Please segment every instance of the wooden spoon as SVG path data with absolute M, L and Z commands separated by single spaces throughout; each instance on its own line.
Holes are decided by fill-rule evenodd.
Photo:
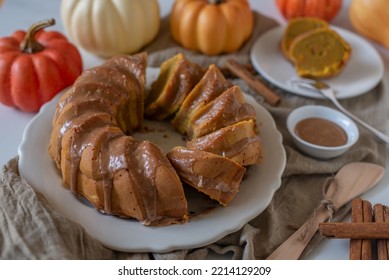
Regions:
M 318 229 L 320 223 L 329 219 L 335 211 L 346 204 L 354 198 L 359 196 L 367 191 L 375 185 L 381 179 L 384 174 L 384 167 L 375 164 L 360 162 L 348 163 L 340 169 L 332 181 L 326 189 L 324 193 L 324 199 L 311 216 L 301 227 L 282 244 L 271 254 L 268 256 L 267 260 L 283 259 L 284 260 L 297 260 L 306 247 L 309 242 Z

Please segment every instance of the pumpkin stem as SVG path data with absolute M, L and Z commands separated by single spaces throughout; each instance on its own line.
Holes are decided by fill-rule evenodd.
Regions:
M 55 24 L 55 19 L 48 19 L 50 20 L 41 21 L 34 24 L 27 30 L 25 38 L 23 40 L 20 45 L 21 51 L 27 53 L 35 53 L 43 50 L 45 48 L 36 40 L 35 36 L 39 31 L 47 27 L 52 26 Z
M 209 0 L 207 1 L 211 4 L 217 5 L 222 3 L 223 2 L 225 1 L 223 0 Z

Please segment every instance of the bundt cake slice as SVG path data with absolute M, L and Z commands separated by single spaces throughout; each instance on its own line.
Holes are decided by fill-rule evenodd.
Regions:
M 49 153 L 59 167 L 65 187 L 71 189 L 75 194 L 83 196 L 99 210 L 109 214 L 125 217 L 135 218 L 147 225 L 162 225 L 185 222 L 188 218 L 187 211 L 187 204 L 181 182 L 173 167 L 162 151 L 155 145 L 147 141 L 138 141 L 130 136 L 125 135 L 124 130 L 131 132 L 141 127 L 143 116 L 138 106 L 143 106 L 145 83 L 146 57 L 143 53 L 135 56 L 121 56 L 115 57 L 100 66 L 84 72 L 77 80 L 71 89 L 66 92 L 57 105 L 49 147 Z
M 89 152 L 97 149 L 96 145 L 100 145 L 101 140 L 104 136 L 103 134 L 109 134 L 110 130 L 112 130 L 111 136 L 123 135 L 122 134 L 119 128 L 115 129 L 115 124 L 112 120 L 111 116 L 105 113 L 92 113 L 89 115 L 84 115 L 72 124 L 72 127 L 63 135 L 61 143 L 61 159 L 60 166 L 64 184 L 71 189 L 73 193 L 78 193 L 78 175 L 80 171 L 80 165 L 81 159 L 85 151 Z M 101 170 L 97 172 L 100 174 Z
M 133 56 L 119 56 L 114 58 L 95 68 L 89 69 L 83 72 L 73 85 L 60 99 L 56 107 L 56 112 L 53 121 L 53 129 L 49 146 L 49 152 L 59 169 L 60 165 L 61 142 L 64 134 L 71 126 L 76 117 L 85 113 L 90 115 L 90 112 L 106 112 L 112 116 L 117 125 L 126 133 L 130 132 L 137 129 L 141 126 L 143 119 L 143 108 L 136 108 L 129 112 L 130 103 L 137 102 L 138 98 L 144 99 L 145 91 L 145 76 L 147 55 L 144 52 Z M 118 67 L 121 63 L 124 67 Z M 124 68 L 126 64 L 130 68 Z M 107 77 L 111 82 L 107 83 Z
M 256 131 L 256 126 L 254 120 L 247 120 L 225 127 L 201 137 L 188 141 L 186 147 L 192 150 L 200 150 L 210 152 L 230 159 L 241 165 L 245 166 L 260 163 L 262 158 L 262 150 L 261 141 Z
M 125 132 L 130 134 L 142 127 L 144 111 L 145 87 L 145 77 L 147 54 L 145 53 L 141 53 L 130 58 L 127 56 L 118 56 L 99 66 L 99 71 L 95 71 L 95 69 L 86 70 L 79 82 L 84 82 L 88 84 L 96 83 L 99 88 L 100 89 L 107 85 L 101 82 L 110 76 L 110 86 L 115 88 L 117 90 L 108 90 L 108 94 L 124 107 L 122 110 L 118 110 L 122 113 L 118 117 L 119 124 L 124 128 L 126 126 Z M 117 92 L 123 92 L 127 102 L 124 102 L 120 97 L 122 96 L 112 96 Z M 135 69 L 135 68 L 140 70 L 129 74 L 129 69 Z
M 245 120 L 256 120 L 256 114 L 254 108 L 249 104 L 246 101 L 243 94 L 238 86 L 233 86 L 225 91 L 211 102 L 201 107 L 196 111 L 194 112 L 187 129 L 187 134 L 191 139 L 200 137 L 232 124 Z
M 229 159 L 215 154 L 203 151 L 195 151 L 181 147 L 176 147 L 167 153 L 167 156 L 182 180 L 189 185 L 225 206 L 229 204 L 238 192 L 241 181 L 245 172 L 245 168 Z
M 49 152 L 52 158 L 56 164 L 58 169 L 60 168 L 61 158 L 62 138 L 65 133 L 68 129 L 74 125 L 74 121 L 77 117 L 77 119 L 85 114 L 90 116 L 91 112 L 100 113 L 106 113 L 110 123 L 111 119 L 111 116 L 116 116 L 118 113 L 118 108 L 111 103 L 107 102 L 103 99 L 99 99 L 95 99 L 87 100 L 82 100 L 75 102 L 70 102 L 65 105 L 61 111 L 54 120 L 49 147 Z M 63 98 L 71 94 L 72 90 L 66 92 L 63 96 Z M 57 114 L 60 108 L 57 105 Z
M 165 225 L 184 222 L 188 219 L 187 210 L 187 203 L 179 177 L 161 150 L 155 145 L 147 141 L 140 142 L 129 136 L 113 137 L 108 141 L 108 137 L 100 137 L 101 143 L 89 151 L 84 151 L 80 165 L 80 170 L 85 171 L 78 174 L 78 187 L 77 192 L 93 204 L 98 209 L 103 212 L 122 217 L 133 217 L 147 225 Z
M 146 100 L 145 115 L 153 119 L 163 120 L 176 112 L 183 102 L 186 97 L 201 78 L 204 75 L 205 71 L 202 67 L 186 59 L 183 54 L 180 53 L 162 63 L 160 69 L 160 74 L 157 79 L 157 80 L 152 83 L 150 93 Z
M 54 119 L 68 103 L 76 103 L 79 98 L 85 99 L 83 95 L 87 95 L 89 100 L 95 99 L 95 98 L 114 105 L 114 107 L 119 108 L 116 119 L 121 127 L 126 132 L 130 133 L 139 129 L 142 125 L 144 111 L 145 85 L 145 77 L 147 53 L 141 53 L 131 56 L 117 56 L 107 61 L 103 64 L 97 67 L 85 70 L 76 81 L 75 84 L 83 84 L 82 89 L 82 94 L 72 93 L 70 94 L 66 93 L 60 100 L 57 105 L 57 111 Z M 67 91 L 77 91 L 80 87 L 73 87 Z M 105 83 L 108 76 L 111 83 Z M 130 69 L 139 69 L 132 73 Z
M 291 45 L 289 51 L 290 57 L 295 65 L 297 73 L 300 77 L 319 78 L 324 78 L 336 75 L 343 69 L 351 54 L 351 47 L 336 31 L 326 28 L 319 28 L 304 34 L 295 39 Z
M 129 99 L 126 110 L 124 110 L 124 119 L 126 119 L 129 127 L 126 132 L 130 134 L 137 130 L 142 128 L 143 124 L 144 114 L 145 86 L 146 82 L 146 78 L 145 73 L 146 69 L 147 53 L 141 53 L 130 57 L 133 59 L 128 59 L 128 56 L 119 56 L 115 59 L 111 60 L 112 65 L 106 65 L 115 69 L 113 72 L 115 72 L 122 75 L 123 79 L 126 77 L 125 82 L 126 88 L 129 94 Z M 132 70 L 129 76 L 127 73 L 131 68 Z M 113 83 L 119 79 L 113 79 Z M 133 69 L 138 69 L 138 71 L 133 71 Z M 110 71 L 109 75 L 111 75 Z
M 172 121 L 173 126 L 177 129 L 180 133 L 185 134 L 191 118 L 194 112 L 214 99 L 227 89 L 232 86 L 232 83 L 225 79 L 223 75 L 216 65 L 211 64 L 204 75 L 201 79 L 192 90 L 186 98 Z
M 289 53 L 290 47 L 293 41 L 299 36 L 305 33 L 313 30 L 319 28 L 324 28 L 328 27 L 328 23 L 325 21 L 318 18 L 306 17 L 300 17 L 289 20 L 281 41 L 281 47 L 282 51 L 287 58 L 290 59 L 290 55 Z

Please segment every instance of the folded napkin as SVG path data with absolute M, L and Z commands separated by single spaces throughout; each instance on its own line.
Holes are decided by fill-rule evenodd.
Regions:
M 251 95 L 270 112 L 283 136 L 283 142 L 287 155 L 287 163 L 282 178 L 282 184 L 265 211 L 237 231 L 208 246 L 165 253 L 127 253 L 114 251 L 105 247 L 88 235 L 81 226 L 65 218 L 45 200 L 43 196 L 33 190 L 18 174 L 18 157 L 11 159 L 2 169 L 0 176 L 0 259 L 201 259 L 212 258 L 219 254 L 232 259 L 264 259 L 296 230 L 295 229 L 302 225 L 322 199 L 322 190 L 327 181 L 346 163 L 356 161 L 363 161 L 386 165 L 386 146 L 365 130 L 360 128 L 360 139 L 347 153 L 340 157 L 324 161 L 313 159 L 299 152 L 294 145 L 286 129 L 286 118 L 292 109 L 301 105 L 318 104 L 332 106 L 330 101 L 304 98 L 272 87 L 282 98 L 282 103 L 277 107 L 270 106 L 241 80 L 236 79 L 231 81 L 242 87 L 243 91 Z M 246 43 L 241 50 L 233 54 L 216 56 L 208 56 L 185 50 L 173 42 L 169 32 L 168 18 L 163 20 L 160 33 L 154 42 L 145 49 L 149 54 L 149 66 L 158 66 L 166 59 L 179 52 L 183 53 L 190 59 L 204 66 L 214 63 L 222 67 L 227 58 L 232 57 L 242 63 L 250 63 L 249 52 L 252 44 L 263 32 L 277 25 L 276 22 L 260 14 L 256 14 L 254 32 L 251 40 Z M 386 127 L 388 107 L 387 97 L 381 84 L 369 92 L 361 96 L 340 101 L 345 107 L 372 125 L 383 131 Z M 343 218 L 350 212 L 350 205 L 346 205 L 333 216 L 334 222 Z M 318 233 L 310 243 L 302 257 L 307 255 L 321 239 Z

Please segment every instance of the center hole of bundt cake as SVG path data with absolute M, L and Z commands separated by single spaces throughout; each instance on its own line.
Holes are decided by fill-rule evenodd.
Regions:
M 177 132 L 169 122 L 165 121 L 156 121 L 144 119 L 144 127 L 143 131 L 135 132 L 133 136 L 140 141 L 144 140 L 149 141 L 155 144 L 159 147 L 166 153 L 172 149 L 177 146 L 185 146 L 187 140 L 184 136 Z

